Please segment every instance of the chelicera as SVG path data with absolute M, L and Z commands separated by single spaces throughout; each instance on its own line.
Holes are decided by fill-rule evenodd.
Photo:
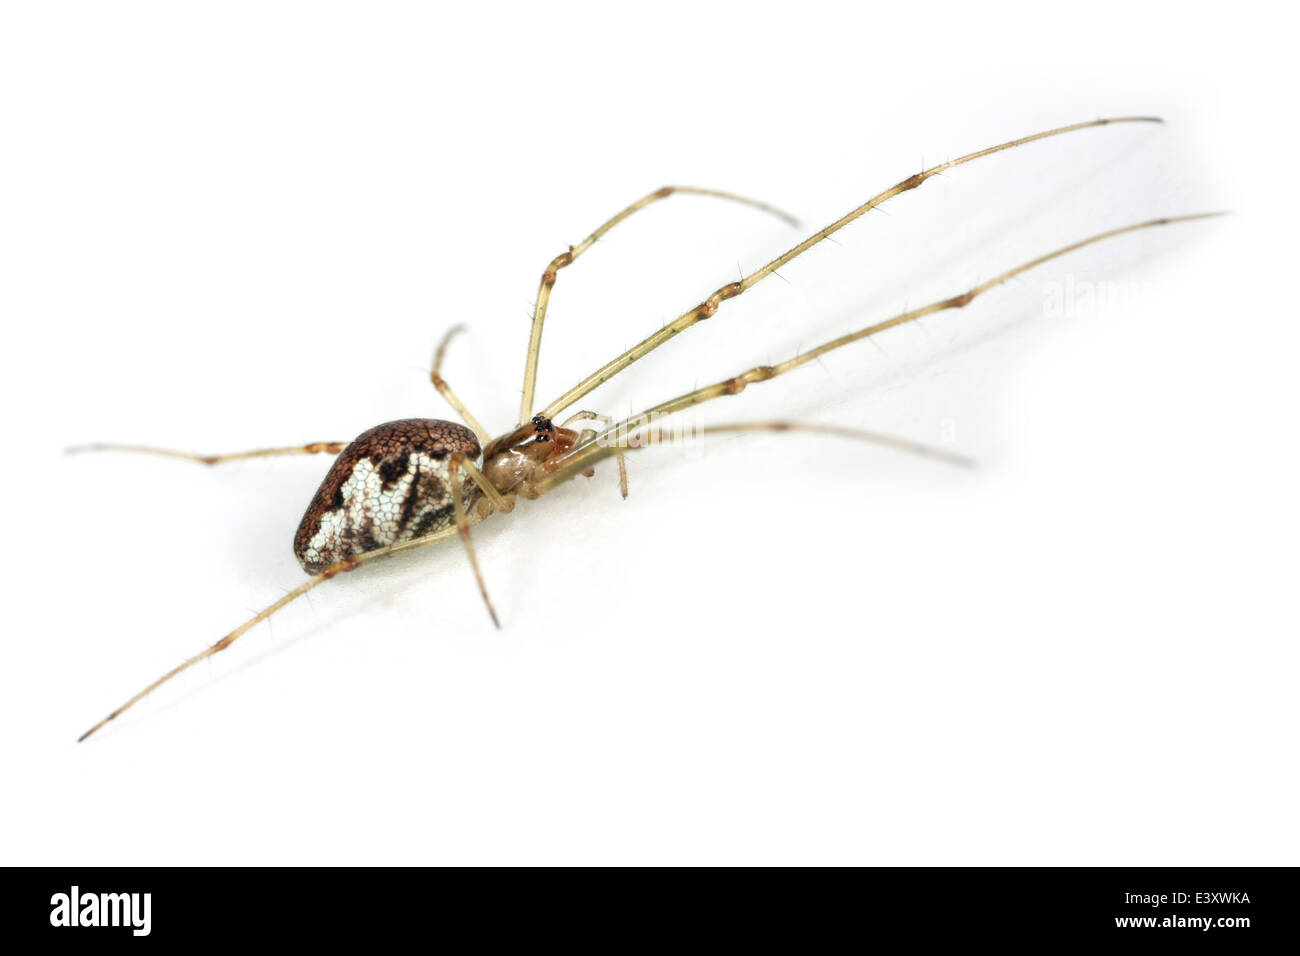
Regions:
M 664 440 L 660 420 L 702 403 L 742 393 L 749 385 L 772 380 L 829 352 L 940 311 L 963 308 L 985 292 L 1022 273 L 1091 244 L 1152 227 L 1206 217 L 1212 213 L 1182 215 L 1117 226 L 1015 266 L 974 287 L 835 338 L 776 365 L 758 367 L 670 399 L 620 421 L 585 409 L 556 420 L 594 389 L 696 323 L 712 318 L 725 301 L 738 296 L 870 210 L 952 168 L 1042 139 L 1109 124 L 1160 122 L 1151 116 L 1090 120 L 1041 132 L 970 153 L 907 177 L 739 280 L 725 284 L 673 321 L 606 363 L 543 408 L 533 405 L 542 334 L 550 296 L 559 274 L 613 227 L 652 203 L 675 194 L 694 194 L 737 202 L 797 224 L 791 217 L 765 204 L 730 193 L 691 187 L 662 187 L 636 201 L 549 263 L 541 277 L 528 346 L 519 419 L 509 431 L 495 437 L 465 407 L 440 373 L 453 328 L 436 349 L 431 381 L 464 423 L 410 418 L 373 427 L 350 442 L 325 442 L 220 455 L 201 455 L 137 445 L 86 445 L 73 451 L 112 450 L 161 454 L 208 464 L 251 457 L 329 453 L 337 456 L 303 518 L 294 539 L 295 554 L 310 578 L 213 644 L 160 677 L 81 735 L 83 740 L 185 669 L 227 648 L 251 628 L 323 582 L 383 557 L 460 536 L 492 622 L 500 626 L 473 548 L 471 528 L 495 514 L 512 511 L 516 498 L 536 499 L 577 475 L 591 476 L 597 463 L 616 458 L 622 493 L 627 496 L 626 453 Z M 800 430 L 885 444 L 911 452 L 964 463 L 960 456 L 886 436 L 834 426 L 770 421 L 717 425 L 695 430 L 696 436 L 724 432 Z

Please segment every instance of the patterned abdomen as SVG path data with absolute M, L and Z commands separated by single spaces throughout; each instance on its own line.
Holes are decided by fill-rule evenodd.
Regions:
M 482 452 L 474 433 L 462 425 L 438 420 L 410 419 L 381 424 L 361 434 L 341 452 L 310 504 L 295 535 L 294 551 L 305 571 L 315 575 L 336 561 L 441 530 L 454 524 L 454 509 L 448 470 L 450 456 L 458 452 L 474 463 Z M 461 472 L 462 493 L 467 509 L 478 496 L 478 488 Z

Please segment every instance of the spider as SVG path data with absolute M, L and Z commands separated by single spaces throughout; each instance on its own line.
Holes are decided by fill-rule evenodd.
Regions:
M 1087 246 L 1136 231 L 1218 215 L 1214 212 L 1179 215 L 1127 224 L 1086 237 L 1015 266 L 967 290 L 896 315 L 825 342 L 778 364 L 757 366 L 726 379 L 668 399 L 623 420 L 582 409 L 556 421 L 594 389 L 688 328 L 715 315 L 725 301 L 735 298 L 872 209 L 946 171 L 1031 142 L 1118 123 L 1161 123 L 1157 117 L 1130 116 L 1097 119 L 1054 128 L 982 149 L 917 172 L 876 195 L 741 279 L 728 283 L 540 408 L 534 402 L 542 335 L 551 293 L 559 274 L 614 227 L 651 204 L 674 195 L 698 195 L 742 204 L 798 225 L 791 216 L 764 203 L 731 193 L 695 187 L 665 186 L 639 198 L 547 264 L 540 281 L 526 356 L 520 412 L 514 427 L 495 437 L 464 405 L 441 374 L 446 351 L 459 326 L 446 333 L 436 350 L 430 380 L 463 422 L 408 418 L 377 425 L 348 443 L 333 441 L 208 456 L 140 445 L 98 444 L 79 446 L 68 451 L 122 451 L 166 455 L 210 465 L 238 459 L 283 455 L 328 453 L 337 457 L 305 512 L 294 539 L 294 552 L 309 578 L 214 643 L 155 680 L 85 732 L 81 742 L 181 672 L 228 648 L 256 625 L 327 580 L 387 556 L 460 537 L 489 617 L 501 627 L 475 553 L 470 529 L 495 514 L 512 512 L 517 497 L 536 499 L 578 475 L 593 476 L 596 464 L 615 457 L 623 496 L 627 496 L 626 453 L 673 439 L 658 422 L 696 405 L 743 392 L 750 385 L 769 381 L 835 350 L 937 312 L 963 308 L 989 290 L 1029 270 Z M 762 421 L 697 427 L 695 435 L 753 431 L 802 431 L 877 443 L 959 464 L 969 462 L 946 451 L 876 433 L 834 426 L 780 421 Z

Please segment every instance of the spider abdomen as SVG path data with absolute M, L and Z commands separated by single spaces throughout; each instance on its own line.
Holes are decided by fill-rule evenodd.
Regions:
M 473 463 L 482 452 L 474 432 L 461 425 L 440 420 L 408 419 L 381 424 L 364 432 L 344 448 L 326 476 L 303 517 L 294 539 L 294 552 L 305 571 L 315 575 L 337 561 L 439 531 L 455 523 L 449 471 L 450 457 L 458 452 Z M 467 510 L 479 493 L 472 481 L 462 481 L 462 494 Z

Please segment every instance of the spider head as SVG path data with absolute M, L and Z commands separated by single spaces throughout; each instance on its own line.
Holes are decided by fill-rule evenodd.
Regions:
M 532 479 L 544 473 L 548 464 L 561 457 L 578 443 L 579 434 L 571 429 L 556 426 L 544 416 L 535 416 L 531 421 L 490 443 L 484 453 L 483 472 L 496 489 L 503 494 L 515 493 L 528 498 L 536 497 L 538 493 L 532 487 Z

